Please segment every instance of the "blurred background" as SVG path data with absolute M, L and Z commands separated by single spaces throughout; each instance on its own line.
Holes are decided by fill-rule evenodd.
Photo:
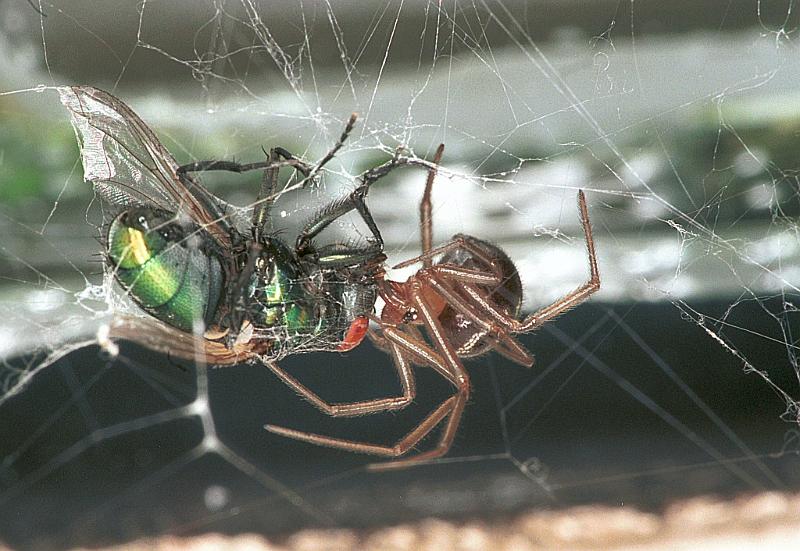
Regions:
M 0 3 L 0 489 L 0 541 L 14 548 L 94 547 L 169 535 L 256 533 L 277 540 L 306 529 L 374 530 L 429 518 L 501 524 L 518 515 L 594 504 L 661 515 L 687 498 L 710 495 L 724 503 L 750 495 L 792 496 L 799 487 L 797 313 L 800 249 L 797 147 L 800 143 L 798 12 L 790 1 L 671 2 L 640 1 L 428 2 L 224 1 L 7 1 Z M 401 472 L 368 473 L 369 458 L 285 440 L 262 430 L 265 423 L 387 444 L 402 436 L 452 392 L 436 374 L 418 370 L 419 397 L 402 413 L 330 420 L 291 392 L 260 365 L 209 371 L 209 393 L 197 389 L 205 370 L 124 342 L 117 357 L 98 347 L 97 333 L 116 313 L 136 311 L 122 300 L 99 260 L 102 205 L 82 176 L 77 140 L 54 87 L 85 83 L 110 91 L 134 109 L 181 163 L 205 159 L 261 160 L 267 148 L 279 145 L 314 162 L 334 144 L 351 112 L 360 113 L 355 132 L 315 187 L 282 195 L 273 214 L 287 238 L 321 205 L 353 188 L 356 175 L 387 160 L 400 145 L 429 160 L 439 142 L 447 145 L 434 190 L 434 239 L 440 243 L 459 231 L 495 242 L 516 262 L 523 279 L 527 312 L 549 303 L 586 281 L 588 270 L 576 205 L 577 189 L 587 190 L 603 287 L 590 301 L 521 341 L 538 359 L 532 371 L 519 368 L 492 354 L 466 362 L 475 388 L 456 443 L 447 458 Z M 351 353 L 294 356 L 282 364 L 330 401 L 353 401 L 398 392 L 390 358 L 367 343 Z M 368 201 L 394 264 L 419 253 L 417 209 L 426 175 L 407 168 L 375 185 Z M 238 206 L 254 201 L 260 175 L 216 174 L 203 180 L 213 191 Z M 330 231 L 330 240 L 364 237 L 365 230 L 349 217 Z M 209 400 L 210 413 L 180 409 L 200 396 Z M 223 444 L 204 447 L 212 433 Z

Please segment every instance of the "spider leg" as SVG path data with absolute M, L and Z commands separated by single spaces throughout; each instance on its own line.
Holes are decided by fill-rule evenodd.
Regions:
M 367 336 L 369 337 L 375 347 L 388 354 L 391 354 L 391 343 L 388 338 L 383 335 L 383 330 L 377 330 L 370 328 Z M 411 338 L 406 342 L 424 342 L 424 338 L 418 327 L 413 325 L 404 325 L 402 328 L 402 332 Z M 419 359 L 411 365 L 421 365 L 425 364 L 432 367 L 431 363 L 427 362 L 423 359 L 420 363 Z
M 420 272 L 417 277 L 424 282 L 446 300 L 448 304 L 481 328 L 483 332 L 482 337 L 490 339 L 495 343 L 493 349 L 504 356 L 526 367 L 531 367 L 533 363 L 533 358 L 521 344 L 509 334 L 508 328 L 497 322 L 491 323 L 482 312 L 482 308 L 476 308 L 475 304 L 458 294 L 450 283 L 449 279 L 456 279 L 455 285 L 463 290 L 465 286 L 462 282 L 472 276 L 473 271 L 455 266 L 441 264 Z M 493 303 L 485 299 L 480 305 Z M 459 277 L 453 277 L 460 272 L 465 272 Z M 485 297 L 481 294 L 481 298 Z
M 448 264 L 438 264 L 424 269 L 417 273 L 417 278 L 423 281 L 431 288 L 436 290 L 450 305 L 482 328 L 485 332 L 484 337 L 494 341 L 496 351 L 515 362 L 527 367 L 533 365 L 533 357 L 508 333 L 515 332 L 519 322 L 513 317 L 497 309 L 495 304 L 487 298 L 486 294 L 478 290 L 478 286 L 491 287 L 501 283 L 500 271 L 494 260 L 487 256 L 483 250 L 459 234 L 449 242 L 434 249 L 429 250 L 421 255 L 398 264 L 393 268 L 403 268 L 459 248 L 467 251 L 480 262 L 491 269 L 493 273 L 488 273 L 484 270 L 476 270 Z M 486 319 L 484 312 L 489 312 L 494 323 Z M 465 292 L 461 294 L 454 291 L 454 287 Z
M 418 425 L 393 445 L 382 445 L 337 438 L 271 425 L 264 426 L 270 432 L 309 443 L 353 452 L 392 457 L 397 457 L 405 454 L 410 450 L 458 407 L 463 410 L 463 405 L 459 406 L 458 395 L 449 398 L 441 404 Z M 386 343 L 391 347 L 394 361 L 397 362 L 398 370 L 406 369 L 410 381 L 411 397 L 409 401 L 414 397 L 413 378 L 410 378 L 409 359 L 406 355 L 411 354 L 428 363 L 435 363 L 438 367 L 437 371 L 456 385 L 456 378 L 444 365 L 443 359 L 423 342 L 416 342 L 414 338 L 406 336 L 400 329 L 393 327 L 386 327 Z M 280 373 L 268 365 L 283 380 L 312 403 L 325 411 L 320 405 L 321 400 L 284 373 Z M 383 409 L 373 409 L 362 413 L 371 413 Z M 341 415 L 358 415 L 349 411 Z M 447 437 L 452 441 L 452 435 Z M 460 400 L 465 403 L 466 398 Z
M 391 457 L 401 456 L 410 450 L 432 430 L 454 409 L 455 395 L 445 401 L 414 429 L 396 443 L 390 446 L 362 442 L 325 436 L 312 433 L 268 425 L 266 428 L 271 432 L 297 440 L 331 448 L 341 449 L 352 452 Z
M 412 285 L 411 299 L 422 318 L 430 337 L 443 355 L 444 362 L 440 367 L 451 373 L 450 379 L 457 388 L 457 393 L 443 403 L 435 413 L 447 404 L 449 411 L 449 418 L 440 436 L 439 441 L 433 449 L 418 454 L 411 457 L 385 463 L 369 465 L 370 470 L 383 470 L 406 467 L 413 464 L 445 455 L 451 447 L 470 393 L 470 386 L 469 377 L 454 348 L 447 338 L 440 323 L 428 304 L 422 293 L 422 283 L 416 280 Z M 420 438 L 434 428 L 435 424 L 430 426 Z M 416 343 L 418 347 L 422 345 L 428 348 L 422 343 Z M 444 414 L 441 419 L 445 418 L 448 414 Z
M 488 274 L 484 271 L 470 269 L 448 264 L 438 264 L 418 272 L 417 277 L 439 293 L 449 304 L 481 327 L 486 332 L 485 336 L 496 343 L 495 350 L 506 357 L 526 367 L 533 366 L 533 357 L 508 333 L 513 331 L 507 320 L 517 320 L 497 310 L 491 301 L 486 299 L 485 295 L 477 290 L 476 285 L 491 287 L 501 282 L 493 261 L 486 256 L 480 249 L 458 235 L 451 242 L 430 251 L 426 254 L 399 264 L 395 268 L 408 266 L 417 263 L 422 258 L 435 256 L 456 248 L 464 248 L 485 264 L 492 267 L 496 275 Z M 458 288 L 473 288 L 478 301 L 472 296 L 472 304 L 454 291 L 450 283 L 451 279 Z M 494 321 L 501 326 L 487 321 L 485 315 L 481 315 L 481 310 L 490 310 L 492 314 L 500 318 Z
M 506 319 L 517 320 L 497 310 L 484 294 L 477 290 L 477 286 L 492 287 L 502 282 L 500 272 L 494 260 L 487 256 L 482 249 L 460 235 L 456 235 L 451 241 L 434 249 L 429 250 L 421 255 L 398 264 L 393 268 L 403 268 L 459 248 L 466 250 L 475 258 L 491 269 L 493 273 L 488 273 L 484 270 L 476 270 L 449 264 L 438 264 L 424 269 L 417 273 L 417 278 L 426 282 L 430 288 L 434 289 L 453 307 L 484 329 L 487 337 L 496 343 L 495 349 L 501 354 L 522 365 L 529 367 L 533 364 L 533 358 L 509 333 L 511 329 Z M 476 295 L 480 300 L 469 300 L 453 291 L 453 286 L 461 289 L 468 287 L 475 290 Z M 486 309 L 503 319 L 490 323 L 480 312 Z
M 367 334 L 368 337 L 375 347 L 388 354 L 391 350 L 389 341 L 383 334 L 383 333 L 373 329 L 374 328 L 370 328 Z
M 389 326 L 383 328 L 385 340 L 391 344 L 395 362 L 399 361 L 408 366 L 406 354 L 410 354 L 431 365 L 442 375 L 457 387 L 457 393 L 444 401 L 416 427 L 393 445 L 381 445 L 336 438 L 270 425 L 266 427 L 272 433 L 315 444 L 354 452 L 393 457 L 402 456 L 412 449 L 442 421 L 449 417 L 435 448 L 409 458 L 382 464 L 370 465 L 370 469 L 379 470 L 404 467 L 422 460 L 443 456 L 452 445 L 464 408 L 469 397 L 469 379 L 452 346 L 445 338 L 442 328 L 421 293 L 421 289 L 418 284 L 412 293 L 412 300 L 425 321 L 426 327 L 442 354 L 437 353 L 424 342 L 406 334 L 398 328 Z M 320 406 L 310 397 L 311 393 L 297 383 L 293 384 L 279 373 L 284 381 L 314 404 Z
M 592 231 L 584 194 L 582 190 L 578 192 L 578 200 L 582 227 L 583 227 L 590 269 L 590 278 L 585 284 L 554 303 L 528 316 L 521 322 L 519 331 L 529 331 L 567 310 L 576 306 L 588 298 L 600 288 L 600 280 Z
M 420 231 L 422 252 L 423 256 L 428 255 L 432 247 L 433 236 L 432 231 L 432 207 L 431 198 L 432 188 L 440 161 L 444 150 L 444 144 L 440 144 L 436 151 L 432 162 L 434 166 L 429 169 L 428 177 L 426 181 L 426 185 L 420 205 Z M 426 256 L 423 261 L 423 267 L 429 267 L 432 265 L 432 257 Z
M 528 316 L 523 320 L 518 320 L 504 312 L 499 311 L 474 285 L 467 283 L 463 284 L 463 289 L 478 306 L 483 311 L 489 314 L 492 318 L 512 332 L 530 332 L 551 319 L 576 306 L 585 300 L 600 288 L 600 281 L 594 244 L 585 198 L 583 191 L 579 191 L 578 200 L 582 226 L 584 231 L 590 270 L 590 278 L 585 284 L 549 305 Z
M 416 257 L 407 260 L 393 266 L 392 269 L 402 269 L 435 257 L 455 249 L 463 249 L 469 252 L 476 258 L 494 271 L 499 274 L 494 261 L 489 257 L 478 247 L 465 238 L 463 234 L 457 234 L 450 241 Z M 495 283 L 500 283 L 500 278 L 498 274 Z M 485 274 L 485 270 L 480 272 Z
M 416 394 L 415 381 L 410 366 L 396 344 L 391 344 L 390 348 L 394 365 L 398 373 L 402 389 L 402 395 L 394 397 L 381 398 L 358 402 L 331 404 L 323 400 L 316 394 L 303 385 L 274 362 L 267 362 L 264 364 L 287 385 L 313 405 L 328 415 L 335 417 L 345 417 L 356 416 L 385 411 L 392 411 L 404 408 L 413 400 Z M 268 424 L 264 426 L 268 431 L 281 434 L 289 429 Z

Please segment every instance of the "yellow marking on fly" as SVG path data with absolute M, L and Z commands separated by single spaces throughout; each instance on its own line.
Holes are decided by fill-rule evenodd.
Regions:
M 283 299 L 283 291 L 279 277 L 278 270 L 275 270 L 269 283 L 265 288 L 264 292 L 268 304 L 280 304 Z
M 129 244 L 127 252 L 139 266 L 146 263 L 151 257 L 150 251 L 144 239 L 144 233 L 137 229 L 128 227 L 127 230 L 127 234 Z

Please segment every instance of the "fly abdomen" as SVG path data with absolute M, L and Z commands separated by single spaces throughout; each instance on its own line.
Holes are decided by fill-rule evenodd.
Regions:
M 162 213 L 153 209 L 138 208 L 123 212 L 112 223 L 109 229 L 107 243 L 108 259 L 115 271 L 116 278 L 138 305 L 160 320 L 183 331 L 192 332 L 196 321 L 210 322 L 214 315 L 220 298 L 223 281 L 222 270 L 218 260 L 195 245 L 201 236 L 190 231 L 190 235 L 166 213 Z

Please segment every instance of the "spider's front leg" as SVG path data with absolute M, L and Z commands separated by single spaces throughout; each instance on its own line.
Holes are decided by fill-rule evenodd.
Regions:
M 370 470 L 381 470 L 401 468 L 445 455 L 451 447 L 460 424 L 463 412 L 469 399 L 471 388 L 469 376 L 429 301 L 424 290 L 424 282 L 413 278 L 406 283 L 410 290 L 410 302 L 422 320 L 428 335 L 435 346 L 435 351 L 424 341 L 418 338 L 407 339 L 403 344 L 407 351 L 432 367 L 452 383 L 456 389 L 456 393 L 445 401 L 427 418 L 403 440 L 399 442 L 395 449 L 398 455 L 403 455 L 411 449 L 446 417 L 448 421 L 443 428 L 437 445 L 432 449 L 401 460 L 370 465 Z M 391 341 L 395 342 L 402 333 L 395 328 L 384 328 L 384 335 Z

